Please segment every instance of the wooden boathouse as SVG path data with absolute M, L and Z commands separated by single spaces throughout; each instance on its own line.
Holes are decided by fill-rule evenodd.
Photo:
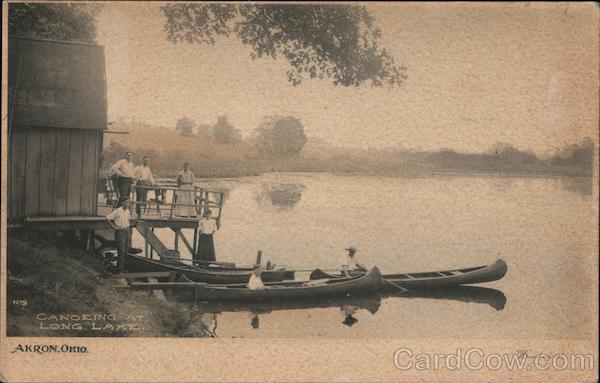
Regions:
M 8 204 L 8 227 L 29 230 L 82 230 L 87 232 L 91 250 L 95 234 L 100 239 L 114 231 L 103 217 L 114 207 L 104 202 L 102 196 L 107 194 L 99 180 L 102 157 L 103 135 L 108 132 L 104 48 L 96 44 L 22 38 L 9 38 L 8 97 Z M 136 229 L 145 240 L 145 254 L 151 256 L 155 253 L 162 257 L 179 257 L 179 238 L 191 253 L 197 248 L 198 219 L 174 217 L 176 186 L 164 185 L 160 188 L 166 197 L 170 192 L 170 204 L 166 198 L 149 209 L 146 203 L 143 211 L 150 213 L 134 219 Z M 199 214 L 208 207 L 217 209 L 217 223 L 220 223 L 223 195 L 196 187 L 194 203 Z M 169 228 L 175 233 L 174 249 L 169 249 L 154 233 L 154 228 Z M 182 229 L 194 229 L 194 238 L 191 242 L 182 234 Z
M 9 40 L 8 108 L 8 224 L 23 224 L 41 217 L 74 217 L 93 216 L 97 214 L 97 183 L 103 140 L 103 133 L 107 128 L 107 109 L 104 58 L 104 47 L 93 44 L 14 38 Z

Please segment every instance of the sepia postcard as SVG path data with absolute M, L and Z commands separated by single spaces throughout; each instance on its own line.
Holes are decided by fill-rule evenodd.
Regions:
M 598 380 L 599 199 L 598 194 L 600 9 L 596 3 L 206 2 L 8 2 L 2 3 L 2 177 L 0 333 L 0 382 L 590 382 Z

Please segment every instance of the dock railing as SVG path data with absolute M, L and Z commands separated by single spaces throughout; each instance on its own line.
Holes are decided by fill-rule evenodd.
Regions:
M 223 206 L 224 193 L 221 191 L 213 191 L 194 185 L 192 190 L 181 189 L 172 183 L 166 182 L 161 182 L 154 185 L 133 185 L 131 194 L 129 197 L 132 202 L 132 211 L 139 211 L 138 219 L 167 219 L 171 220 L 184 219 L 198 219 L 203 216 L 206 209 L 211 209 L 212 213 L 212 217 L 216 220 L 217 227 L 220 227 L 220 222 Z M 104 205 L 115 209 L 119 196 L 115 186 L 110 177 L 105 184 L 103 195 Z M 192 193 L 192 203 L 187 203 L 177 202 L 177 196 L 183 193 Z M 178 211 L 177 207 L 183 207 L 194 208 L 185 215 L 178 215 Z M 141 201 L 136 198 L 138 190 L 144 190 L 146 195 L 146 201 Z

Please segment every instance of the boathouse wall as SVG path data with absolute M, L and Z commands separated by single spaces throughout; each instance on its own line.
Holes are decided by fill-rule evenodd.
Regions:
M 94 44 L 16 38 L 9 40 L 8 101 L 8 223 L 21 223 L 28 217 L 92 216 L 97 214 L 98 182 L 104 131 L 107 127 L 107 113 L 104 48 Z

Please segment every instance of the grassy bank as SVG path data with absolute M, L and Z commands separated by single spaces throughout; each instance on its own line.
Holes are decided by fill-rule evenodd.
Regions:
M 8 310 L 7 321 L 7 336 L 108 336 L 129 337 L 133 336 L 154 337 L 207 337 L 210 333 L 200 319 L 201 313 L 191 305 L 168 301 L 160 301 L 147 292 L 134 291 L 119 286 L 119 282 L 101 277 L 103 266 L 101 258 L 84 251 L 80 239 L 73 233 L 30 233 L 11 231 L 8 236 L 7 263 L 8 268 L 7 295 Z

